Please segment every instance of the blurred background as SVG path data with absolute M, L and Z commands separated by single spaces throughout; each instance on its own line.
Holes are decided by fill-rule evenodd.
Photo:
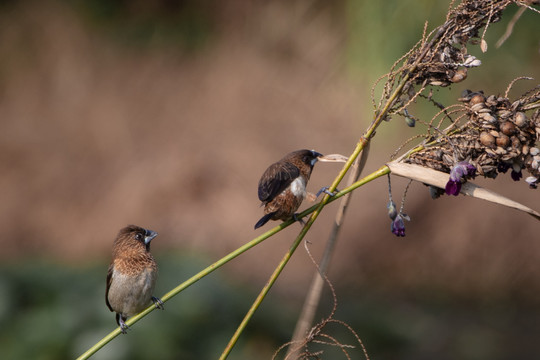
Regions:
M 338 0 L 227 1 L 13 0 L 0 2 L 0 222 L 0 351 L 2 359 L 70 359 L 78 356 L 117 326 L 104 301 L 105 281 L 112 243 L 119 229 L 132 223 L 160 232 L 151 247 L 161 269 L 155 296 L 159 296 L 275 224 L 254 232 L 253 226 L 262 214 L 256 192 L 258 179 L 267 166 L 292 150 L 304 148 L 349 155 L 373 115 L 370 94 L 373 83 L 421 37 L 425 20 L 431 29 L 444 22 L 448 2 L 426 0 L 384 1 Z M 446 196 L 432 201 L 426 188 L 414 182 L 409 190 L 404 211 L 411 216 L 404 239 L 393 236 L 386 212 L 388 193 L 386 177 L 355 190 L 329 273 L 338 297 L 336 318 L 349 324 L 361 337 L 372 359 L 537 359 L 540 330 L 540 225 L 532 217 L 476 199 Z M 217 359 L 253 300 L 301 228 L 294 224 L 181 293 L 165 305 L 166 311 L 152 313 L 96 354 L 94 359 Z M 438 101 L 450 106 L 466 88 L 502 95 L 510 81 L 519 76 L 532 76 L 537 80 L 517 82 L 510 94 L 512 99 L 535 85 L 540 77 L 538 14 L 526 11 L 501 49 L 494 46 L 518 7 L 511 6 L 500 23 L 492 24 L 487 33 L 488 53 L 472 46 L 469 51 L 481 59 L 484 65 L 470 71 L 467 81 L 434 92 Z M 315 268 L 301 245 L 240 340 L 230 359 L 269 359 L 279 346 L 289 341 Z M 418 132 L 398 117 L 380 127 L 372 145 L 366 174 L 382 166 L 401 143 Z M 510 179 L 510 175 L 477 182 L 539 211 L 540 193 Z M 308 236 L 310 250 L 317 259 L 321 257 L 337 207 L 328 205 Z M 316 165 L 309 187 L 312 192 L 330 184 L 342 165 L 322 163 Z M 354 344 L 354 336 L 335 324 L 327 332 L 344 343 Z M 317 321 L 328 315 L 332 307 L 332 294 L 325 290 Z M 393 177 L 393 199 L 399 204 L 406 182 Z M 438 110 L 419 104 L 413 109 L 419 117 L 430 118 Z M 322 347 L 325 359 L 345 358 L 339 350 Z M 360 349 L 350 350 L 353 359 L 363 358 Z

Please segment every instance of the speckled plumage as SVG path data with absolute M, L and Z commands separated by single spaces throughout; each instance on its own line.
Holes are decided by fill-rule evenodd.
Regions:
M 299 150 L 288 154 L 283 158 L 277 162 L 269 166 L 263 174 L 259 182 L 258 191 L 258 196 L 264 206 L 264 211 L 265 215 L 256 223 L 255 229 L 262 226 L 269 220 L 289 220 L 295 213 L 306 196 L 306 186 L 311 174 L 314 165 L 321 154 L 312 150 Z
M 134 225 L 130 225 L 120 230 L 113 246 L 113 258 L 108 270 L 106 294 L 106 303 L 110 310 L 116 312 L 116 320 L 124 334 L 127 328 L 124 322 L 131 316 L 135 315 L 145 309 L 153 300 L 157 307 L 162 307 L 163 303 L 159 299 L 152 296 L 157 278 L 157 265 L 153 257 L 150 253 L 150 242 L 158 233 Z

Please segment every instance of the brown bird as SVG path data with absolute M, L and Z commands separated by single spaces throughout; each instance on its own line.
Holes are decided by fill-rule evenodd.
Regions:
M 258 185 L 258 196 L 264 206 L 264 211 L 265 215 L 255 224 L 255 229 L 260 227 L 270 220 L 281 220 L 285 221 L 294 218 L 296 221 L 296 216 L 295 212 L 299 207 L 306 196 L 306 186 L 311 174 L 313 167 L 319 158 L 323 155 L 313 150 L 304 150 L 293 151 L 277 162 L 269 166 L 263 174 Z
M 130 225 L 120 230 L 114 242 L 112 261 L 108 269 L 106 293 L 106 303 L 110 310 L 116 312 L 116 321 L 124 335 L 128 327 L 125 323 L 128 317 L 138 314 L 154 301 L 155 307 L 163 309 L 163 302 L 158 298 L 153 296 L 158 271 L 156 262 L 150 252 L 150 242 L 159 234 L 134 225 Z

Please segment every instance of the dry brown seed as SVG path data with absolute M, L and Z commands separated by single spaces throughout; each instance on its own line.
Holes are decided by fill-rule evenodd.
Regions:
M 522 148 L 522 152 L 525 156 L 526 155 L 529 153 L 529 146 L 525 145 Z
M 499 117 L 505 119 L 509 118 L 512 114 L 512 111 L 507 110 L 505 109 L 501 109 L 503 110 L 499 110 L 497 113 Z
M 500 135 L 500 136 L 496 138 L 496 142 L 497 146 L 499 146 L 505 148 L 510 144 L 510 139 L 507 135 L 501 134 Z
M 497 105 L 497 100 L 495 96 L 493 95 L 492 95 L 488 97 L 485 102 L 487 106 L 493 106 Z
M 472 105 L 480 103 L 484 103 L 485 102 L 485 98 L 482 94 L 478 93 L 476 94 L 470 98 L 470 104 Z
M 467 75 L 467 70 L 465 69 L 458 69 L 450 79 L 451 82 L 456 83 L 460 82 L 466 79 Z
M 512 146 L 514 149 L 520 149 L 522 148 L 522 144 L 520 140 L 516 136 L 512 136 L 511 138 Z
M 479 115 L 478 116 L 485 121 L 493 124 L 497 122 L 497 118 L 493 116 L 489 113 L 479 113 Z
M 506 135 L 510 136 L 514 134 L 516 130 L 515 125 L 512 123 L 508 121 L 505 121 L 505 122 L 501 124 L 500 128 L 502 132 Z
M 493 147 L 495 143 L 495 137 L 489 133 L 487 132 L 482 132 L 479 137 L 481 144 L 488 147 Z
M 488 132 L 492 135 L 492 136 L 497 137 L 499 136 L 499 132 L 495 131 L 496 130 L 492 130 Z
M 515 115 L 514 120 L 515 124 L 519 127 L 522 128 L 526 126 L 527 124 L 527 120 L 526 115 L 522 112 L 517 112 Z
M 495 153 L 499 155 L 503 155 L 507 153 L 507 151 L 501 147 L 499 146 L 495 149 Z
M 471 105 L 470 110 L 474 112 L 477 112 L 485 107 L 485 104 L 483 103 L 478 103 Z

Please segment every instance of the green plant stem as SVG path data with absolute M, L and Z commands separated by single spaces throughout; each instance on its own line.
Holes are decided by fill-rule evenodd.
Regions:
M 385 165 L 378 170 L 358 181 L 354 183 L 350 186 L 331 197 L 328 195 L 319 203 L 306 210 L 302 214 L 313 211 L 309 219 L 302 229 L 300 233 L 280 262 L 248 311 L 219 358 L 221 360 L 226 359 L 237 342 L 240 336 L 255 312 L 258 308 L 277 279 L 308 231 L 323 207 L 328 203 L 333 202 L 357 188 L 365 184 L 389 173 L 390 169 Z M 335 181 L 330 190 L 331 192 L 337 186 Z

